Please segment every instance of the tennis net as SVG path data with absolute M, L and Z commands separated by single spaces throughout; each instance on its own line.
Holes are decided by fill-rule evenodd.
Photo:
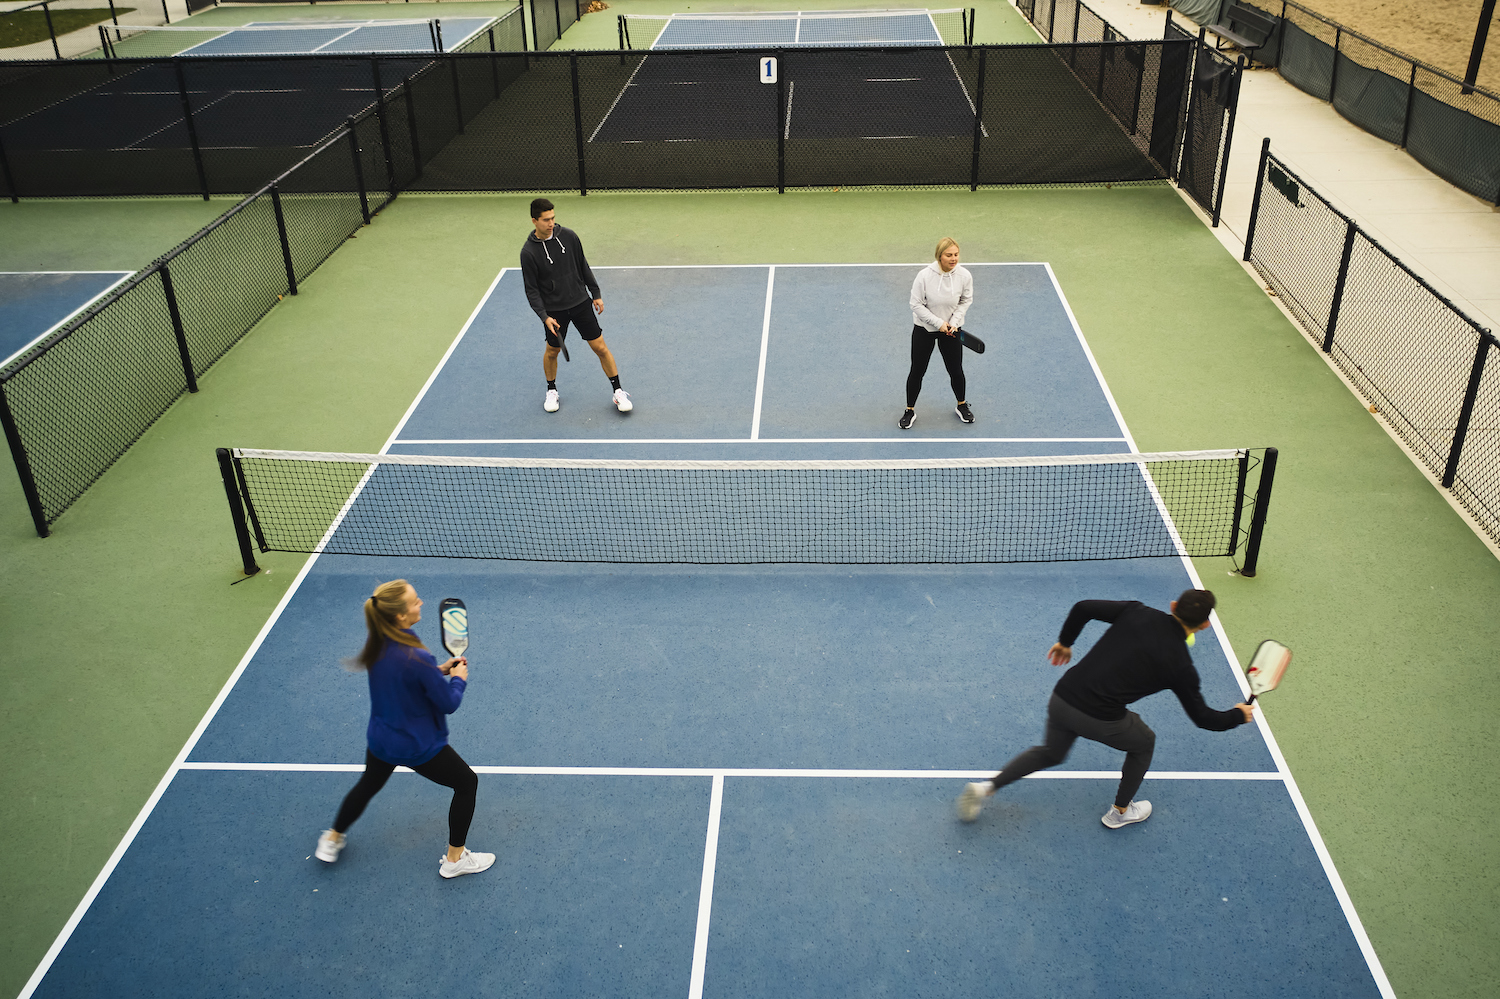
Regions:
M 247 574 L 256 571 L 252 550 L 398 556 L 627 563 L 932 563 L 1031 562 L 1180 556 L 1233 556 L 1245 545 L 1244 574 L 1252 575 L 1274 471 L 1275 448 L 1143 454 L 877 461 L 649 461 L 412 456 L 227 449 L 217 451 Z

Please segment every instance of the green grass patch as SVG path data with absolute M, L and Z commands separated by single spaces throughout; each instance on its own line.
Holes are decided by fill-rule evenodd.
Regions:
M 49 40 L 47 13 L 39 8 L 0 15 L 0 48 L 11 48 Z M 60 10 L 51 11 L 52 29 L 60 36 L 110 20 L 112 11 L 107 7 Z M 117 15 L 132 12 L 135 8 L 116 8 Z

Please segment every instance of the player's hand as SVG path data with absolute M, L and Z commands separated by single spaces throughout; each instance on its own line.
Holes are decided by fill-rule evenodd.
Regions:
M 601 315 L 604 310 L 604 304 L 602 299 L 594 299 L 592 303 L 597 315 Z
M 1060 643 L 1055 643 L 1049 650 L 1047 656 L 1049 661 L 1055 666 L 1062 666 L 1068 664 L 1071 658 L 1071 648 Z
M 548 316 L 544 320 L 544 325 L 548 333 L 556 334 L 560 327 L 560 323 L 552 317 Z
M 1235 705 L 1240 711 L 1246 724 L 1250 723 L 1253 719 L 1254 706 L 1243 702 Z
M 940 327 L 939 332 L 948 335 L 953 335 L 953 329 L 949 325 L 945 323 Z
M 456 675 L 467 680 L 467 660 L 463 657 L 450 659 L 442 664 L 439 668 L 442 673 L 446 676 L 451 676 Z

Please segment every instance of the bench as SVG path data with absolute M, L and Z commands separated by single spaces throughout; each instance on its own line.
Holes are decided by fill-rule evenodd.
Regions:
M 1219 40 L 1227 41 L 1238 47 L 1253 65 L 1253 52 L 1264 46 L 1276 28 L 1276 19 L 1270 15 L 1241 3 L 1235 2 L 1223 13 L 1221 23 L 1205 26 L 1206 31 L 1216 36 L 1215 47 L 1220 48 Z

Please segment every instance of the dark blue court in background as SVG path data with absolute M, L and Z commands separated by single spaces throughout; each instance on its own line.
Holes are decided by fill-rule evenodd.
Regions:
M 121 271 L 77 272 L 0 272 L 0 368 L 19 357 L 25 350 L 127 278 L 130 273 Z
M 1137 599 L 1161 607 L 1198 580 L 1182 558 L 1041 564 L 684 566 L 319 556 L 299 578 L 61 942 L 35 996 L 386 995 L 605 997 L 963 996 L 1380 997 L 1364 936 L 1266 730 L 1199 731 L 1168 693 L 1136 705 L 1159 739 L 1142 795 L 1156 806 L 1150 821 L 1111 832 L 1098 819 L 1113 798 L 1120 754 L 1083 742 L 1064 765 L 1006 788 L 971 826 L 953 816 L 957 792 L 1041 737 L 1047 695 L 1060 672 L 1043 659 L 1073 601 L 1090 597 Z M 860 267 L 601 268 L 605 332 L 637 409 L 616 414 L 592 351 L 572 337 L 559 414 L 542 412 L 541 333 L 512 270 L 501 274 L 397 433 L 391 449 L 413 454 L 810 459 L 1128 452 L 1133 447 L 1047 266 L 972 264 L 977 296 L 967 324 L 991 345 L 966 361 L 978 423 L 958 423 L 940 362 L 933 358 L 914 432 L 897 430 L 909 346 L 911 265 Z M 452 744 L 481 775 L 471 846 L 500 856 L 490 872 L 446 882 L 435 871 L 446 837 L 447 791 L 399 771 L 355 827 L 337 865 L 313 859 L 314 842 L 359 772 L 368 707 L 365 679 L 339 666 L 363 641 L 361 602 L 381 580 L 409 578 L 428 603 L 459 595 L 470 608 L 471 686 L 451 722 Z M 1210 706 L 1242 700 L 1232 653 L 1214 628 L 1193 649 Z M 567 510 L 579 500 L 562 490 L 534 501 Z M 1080 656 L 1104 631 L 1096 622 L 1078 640 Z M 436 617 L 416 629 L 437 650 Z

